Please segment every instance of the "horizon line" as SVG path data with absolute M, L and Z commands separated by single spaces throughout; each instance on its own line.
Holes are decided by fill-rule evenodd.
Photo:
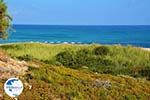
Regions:
M 98 24 L 100 25 L 94 24 L 96 25 L 92 24 L 91 25 L 89 24 L 90 25 L 84 24 L 11 24 L 14 25 L 28 25 L 41 26 L 150 26 L 150 24 L 148 25 L 144 24 L 146 25 L 142 24 L 136 24 L 138 25 L 130 24 Z

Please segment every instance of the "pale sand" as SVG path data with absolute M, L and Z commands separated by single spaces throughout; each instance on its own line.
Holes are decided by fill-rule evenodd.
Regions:
M 150 48 L 140 48 L 147 51 L 150 51 Z

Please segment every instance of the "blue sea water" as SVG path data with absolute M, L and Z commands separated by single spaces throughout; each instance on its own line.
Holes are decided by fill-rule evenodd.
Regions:
M 54 25 L 14 25 L 13 27 L 15 30 L 15 32 L 10 32 L 9 37 L 7 40 L 0 40 L 0 43 L 5 43 L 24 42 L 35 42 L 54 43 L 82 43 L 89 44 L 93 43 L 106 44 L 115 44 L 130 45 L 144 47 L 150 47 L 150 26 L 74 26 L 70 25 L 66 26 L 64 25 L 60 26 Z

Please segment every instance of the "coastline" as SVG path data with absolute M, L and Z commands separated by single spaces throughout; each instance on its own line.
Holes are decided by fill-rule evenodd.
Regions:
M 92 44 L 85 43 L 81 43 L 69 42 L 55 43 L 39 42 L 34 42 L 30 41 L 32 42 L 23 42 L 9 43 L 0 43 L 0 46 L 7 45 L 20 44 L 30 44 L 35 43 L 39 44 L 52 45 L 106 45 L 113 46 L 116 45 L 125 46 L 127 45 L 115 44 L 104 44 L 90 43 Z M 150 51 L 150 48 L 142 47 L 132 46 L 132 47 L 141 49 L 146 51 Z
M 150 48 L 142 48 L 141 46 L 141 49 L 146 51 L 150 51 Z

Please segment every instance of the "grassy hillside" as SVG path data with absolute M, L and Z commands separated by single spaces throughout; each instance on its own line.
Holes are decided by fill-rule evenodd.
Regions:
M 62 44 L 54 44 L 56 45 L 51 44 L 47 44 L 31 43 L 18 43 L 20 44 L 16 44 L 4 45 L 0 47 L 1 48 L 5 50 L 5 51 L 13 57 L 18 57 L 28 55 L 33 56 L 31 57 L 36 58 L 40 60 L 46 60 L 53 59 L 53 57 L 55 57 L 58 53 L 63 51 L 67 49 L 70 50 L 74 50 L 79 49 L 85 47 L 89 47 L 89 45 L 84 46 L 82 45 L 78 45 Z
M 148 80 L 150 77 L 150 52 L 148 51 L 142 50 L 142 49 L 129 46 L 125 47 L 117 45 L 115 46 L 110 46 L 90 45 L 81 45 L 61 44 L 54 44 L 56 45 L 50 44 L 45 44 L 27 43 L 23 43 L 25 44 L 20 44 L 4 45 L 0 47 L 2 49 L 8 53 L 11 57 L 16 58 L 21 60 L 32 61 L 34 60 L 39 61 L 52 65 L 62 65 L 71 68 L 77 69 L 81 69 L 85 68 L 95 72 L 108 74 L 117 75 L 123 74 L 124 75 L 129 75 L 135 77 L 146 77 Z
M 17 44 L 3 45 L 0 48 L 13 58 L 20 60 L 25 60 L 28 64 L 28 70 L 24 76 L 20 76 L 20 78 L 24 83 L 25 88 L 23 93 L 19 97 L 20 100 L 64 100 L 150 100 L 150 83 L 149 79 L 150 75 L 150 52 L 142 50 L 142 49 L 129 46 L 125 47 L 117 45 L 118 46 L 111 46 L 89 45 L 82 45 L 60 44 L 46 44 L 26 43 Z M 5 93 L 3 97 L 7 100 L 11 100 Z M 2 88 L 2 83 L 6 81 L 1 79 L 0 84 L 0 88 Z M 29 87 L 33 87 L 30 90 Z

